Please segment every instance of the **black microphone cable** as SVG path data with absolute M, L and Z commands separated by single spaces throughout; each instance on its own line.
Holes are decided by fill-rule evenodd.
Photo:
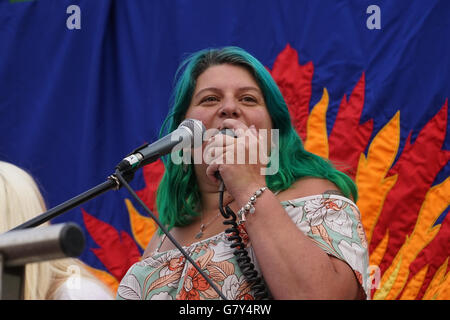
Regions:
M 145 204 L 137 195 L 127 182 L 123 176 L 121 170 L 116 170 L 115 173 L 116 176 L 120 182 L 130 193 L 135 199 L 149 215 L 156 223 L 163 232 L 176 247 L 185 257 L 196 269 L 223 300 L 227 300 L 223 294 L 212 281 L 201 269 L 193 260 L 185 250 L 181 246 L 172 236 L 169 232 L 161 223 L 157 218 Z
M 230 220 L 223 220 L 223 225 L 228 225 L 232 226 L 224 231 L 226 233 L 231 235 L 226 239 L 231 242 L 230 248 L 235 249 L 233 253 L 236 258 L 239 267 L 254 291 L 255 297 L 258 300 L 266 300 L 270 297 L 268 291 L 261 277 L 259 276 L 257 271 L 249 256 L 241 237 L 238 227 L 236 214 L 233 211 L 228 205 L 223 210 L 223 196 L 225 189 L 224 183 L 218 172 L 214 175 L 220 180 L 219 193 L 219 209 L 223 217 Z

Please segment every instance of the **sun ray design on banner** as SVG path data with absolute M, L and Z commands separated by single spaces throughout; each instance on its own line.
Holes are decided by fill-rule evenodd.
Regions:
M 401 117 L 399 110 L 378 132 L 373 132 L 373 119 L 360 124 L 361 116 L 364 107 L 365 85 L 365 75 L 363 71 L 351 94 L 342 98 L 332 130 L 328 134 L 326 121 L 330 97 L 325 87 L 319 102 L 310 110 L 314 69 L 312 61 L 300 66 L 297 51 L 288 45 L 279 55 L 270 71 L 284 95 L 296 129 L 303 141 L 307 150 L 328 159 L 354 179 L 358 187 L 359 197 L 357 204 L 360 209 L 362 222 L 367 236 L 371 267 L 372 299 L 450 299 L 449 257 L 450 253 L 450 220 L 447 216 L 450 196 L 450 177 L 433 186 L 435 178 L 450 159 L 450 152 L 442 149 L 448 121 L 448 97 L 444 97 L 440 111 L 425 125 L 413 143 L 410 133 L 403 149 L 399 154 Z M 115 290 L 129 266 L 140 259 L 138 247 L 144 250 L 156 228 L 154 222 L 149 218 L 140 214 L 129 199 L 124 199 L 124 206 L 129 214 L 132 236 L 125 231 L 119 231 L 83 210 L 83 217 L 87 230 L 99 247 L 91 249 L 106 267 L 107 271 L 92 268 L 93 272 Z M 143 168 L 143 174 L 146 185 L 138 194 L 153 212 L 157 213 L 155 202 L 156 190 L 165 168 L 160 160 Z

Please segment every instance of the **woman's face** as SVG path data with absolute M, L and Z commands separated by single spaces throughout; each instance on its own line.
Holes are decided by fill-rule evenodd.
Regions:
M 222 124 L 227 119 L 234 119 L 240 121 L 248 127 L 253 124 L 257 130 L 264 129 L 270 130 L 272 127 L 272 122 L 266 106 L 262 92 L 257 83 L 249 71 L 242 67 L 229 64 L 222 64 L 209 67 L 198 78 L 191 102 L 186 114 L 184 118 L 191 118 L 201 120 L 207 129 L 215 128 L 220 130 L 224 128 Z

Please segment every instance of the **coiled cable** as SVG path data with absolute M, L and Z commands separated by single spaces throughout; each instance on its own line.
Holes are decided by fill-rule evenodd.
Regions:
M 222 224 L 232 226 L 224 231 L 227 234 L 231 234 L 227 238 L 231 243 L 230 247 L 236 250 L 233 253 L 236 257 L 239 267 L 254 291 L 255 299 L 260 300 L 264 300 L 268 299 L 268 291 L 262 279 L 259 275 L 255 267 L 250 258 L 240 235 L 236 215 L 228 205 L 223 210 L 223 202 L 224 184 L 222 180 L 221 182 L 219 190 L 219 209 L 223 217 L 230 220 L 224 220 Z

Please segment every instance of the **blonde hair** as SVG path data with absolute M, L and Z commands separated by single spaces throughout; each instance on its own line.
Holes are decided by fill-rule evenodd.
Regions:
M 5 232 L 28 220 L 33 218 L 46 211 L 46 206 L 44 200 L 37 184 L 30 174 L 24 170 L 12 164 L 0 160 L 0 233 Z M 72 275 L 71 270 L 79 271 L 79 275 L 94 280 L 107 291 L 111 291 L 92 274 L 88 271 L 86 265 L 77 259 L 69 258 L 28 264 L 25 266 L 25 283 L 24 298 L 27 300 L 56 299 L 55 294 L 59 287 Z M 44 226 L 49 224 L 45 222 Z

